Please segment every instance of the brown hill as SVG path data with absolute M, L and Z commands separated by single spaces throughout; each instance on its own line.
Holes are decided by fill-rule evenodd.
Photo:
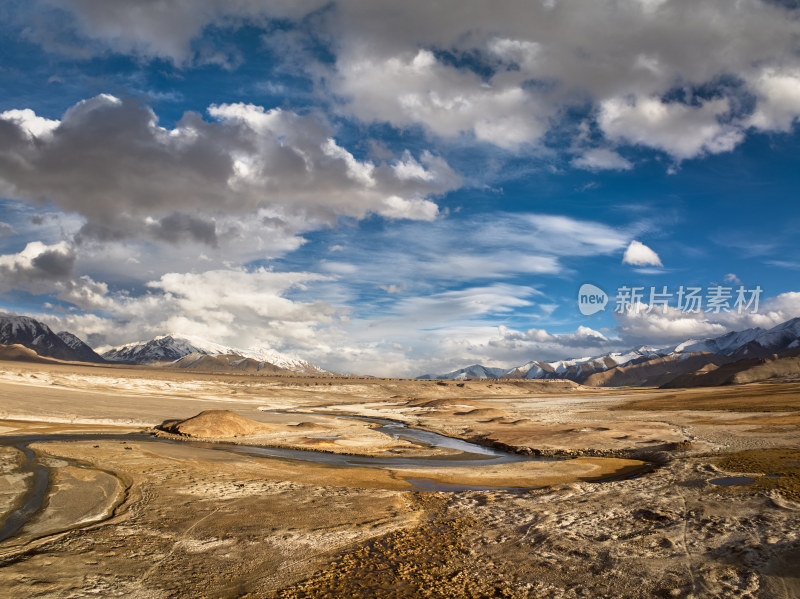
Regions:
M 274 431 L 274 427 L 247 418 L 228 410 L 206 410 L 195 416 L 184 420 L 168 421 L 161 425 L 162 429 L 168 432 L 184 436 L 198 438 L 225 438 L 247 436 Z
M 633 386 L 657 386 L 665 384 L 683 374 L 696 371 L 709 365 L 719 365 L 726 361 L 725 357 L 716 354 L 704 353 L 695 353 L 687 355 L 683 354 L 676 356 L 661 357 L 627 366 L 619 366 L 606 371 L 593 374 L 584 381 L 584 385 L 600 387 Z
M 12 344 L 10 345 L 0 345 L 0 360 L 17 361 L 52 364 L 56 364 L 63 363 L 59 360 L 42 357 L 36 351 L 19 344 Z
M 181 369 L 202 372 L 235 372 L 254 373 L 268 375 L 293 374 L 292 372 L 269 363 L 231 354 L 208 355 L 197 353 L 193 353 L 163 366 L 167 368 Z
M 686 373 L 663 384 L 662 388 L 682 388 L 742 384 L 767 381 L 774 382 L 790 382 L 800 379 L 800 352 L 796 350 L 787 353 L 764 358 L 753 358 L 740 360 L 724 365 L 712 370 L 701 370 L 691 373 Z

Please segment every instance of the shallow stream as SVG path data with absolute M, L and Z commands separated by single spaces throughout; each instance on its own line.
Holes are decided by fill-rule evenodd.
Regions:
M 34 443 L 58 441 L 90 441 L 111 440 L 156 443 L 188 443 L 202 448 L 241 454 L 302 461 L 341 467 L 407 468 L 476 466 L 524 461 L 557 461 L 557 458 L 543 458 L 517 455 L 431 432 L 412 428 L 402 423 L 385 419 L 353 417 L 379 425 L 375 430 L 396 438 L 406 439 L 425 446 L 453 449 L 459 453 L 435 457 L 412 457 L 389 454 L 381 456 L 365 456 L 338 454 L 327 452 L 195 441 L 177 441 L 140 433 L 124 434 L 35 434 L 0 437 L 0 445 L 12 446 L 23 452 L 24 458 L 21 469 L 24 474 L 32 473 L 32 478 L 18 508 L 12 511 L 0 525 L 0 541 L 12 537 L 41 512 L 44 507 L 51 479 L 51 469 L 29 445 Z M 453 491 L 466 490 L 487 490 L 497 488 L 440 484 L 422 478 L 408 479 L 416 490 Z

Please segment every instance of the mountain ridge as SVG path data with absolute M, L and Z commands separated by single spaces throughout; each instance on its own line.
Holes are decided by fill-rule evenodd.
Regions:
M 548 379 L 561 378 L 584 384 L 603 382 L 603 386 L 617 386 L 623 384 L 666 384 L 673 378 L 690 373 L 709 364 L 717 367 L 744 359 L 766 358 L 774 354 L 800 348 L 800 316 L 779 324 L 769 329 L 758 327 L 737 331 L 732 331 L 719 336 L 700 339 L 689 339 L 675 345 L 662 348 L 643 346 L 624 352 L 611 352 L 601 355 L 548 362 L 532 360 L 522 365 L 506 369 L 500 376 L 490 376 L 503 368 L 492 368 L 477 364 L 440 375 L 425 374 L 415 378 L 424 379 L 463 380 L 470 378 L 471 371 L 485 374 L 473 378 L 498 378 Z M 614 380 L 626 383 L 609 384 Z
M 0 313 L 0 345 L 10 346 L 17 345 L 30 349 L 43 358 L 52 358 L 63 361 L 107 364 L 111 363 L 134 364 L 151 364 L 161 362 L 176 362 L 192 354 L 211 357 L 222 356 L 224 360 L 206 360 L 203 364 L 196 362 L 199 368 L 223 371 L 226 362 L 232 371 L 291 373 L 325 376 L 335 374 L 305 360 L 267 348 L 238 349 L 197 337 L 173 334 L 158 336 L 150 340 L 130 343 L 106 349 L 102 355 L 98 353 L 76 335 L 68 331 L 53 332 L 47 325 L 31 317 L 8 313 Z M 184 369 L 189 360 L 175 367 Z
M 295 374 L 294 372 L 277 366 L 269 362 L 257 360 L 234 354 L 216 354 L 212 355 L 206 354 L 192 353 L 168 364 L 166 368 L 208 372 L 235 372 L 274 375 L 286 375 Z
M 84 342 L 72 334 L 65 332 L 56 334 L 45 324 L 33 318 L 9 313 L 0 313 L 0 344 L 7 345 L 21 345 L 36 352 L 39 356 L 61 360 L 96 363 L 105 363 L 104 359 L 95 352 Z
M 171 333 L 166 335 L 157 336 L 150 340 L 130 343 L 106 349 L 101 355 L 108 361 L 135 364 L 150 364 L 160 362 L 174 362 L 192 354 L 198 354 L 212 356 L 237 356 L 255 361 L 268 363 L 280 369 L 301 374 L 320 375 L 334 374 L 305 360 L 279 352 L 270 348 L 239 349 L 213 342 L 200 337 Z

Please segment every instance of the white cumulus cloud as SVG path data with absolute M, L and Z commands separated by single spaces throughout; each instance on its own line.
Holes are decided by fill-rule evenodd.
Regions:
M 662 267 L 663 265 L 657 253 L 647 246 L 636 240 L 632 240 L 624 252 L 622 263 L 637 266 L 651 266 Z
M 426 1 L 355 0 L 330 4 L 321 0 L 197 0 L 193 2 L 160 2 L 93 0 L 33 0 L 18 11 L 15 23 L 28 39 L 50 50 L 85 57 L 115 52 L 143 59 L 164 59 L 183 69 L 209 62 L 234 70 L 241 61 L 241 49 L 215 43 L 207 31 L 234 29 L 244 24 L 267 29 L 271 19 L 301 24 L 291 35 L 279 26 L 266 35 L 271 48 L 294 69 L 303 70 L 316 84 L 315 92 L 342 112 L 363 122 L 382 121 L 401 127 L 420 126 L 441 137 L 468 136 L 514 151 L 540 143 L 573 106 L 592 106 L 606 143 L 637 145 L 664 151 L 678 161 L 734 148 L 751 128 L 786 132 L 800 115 L 798 88 L 797 15 L 790 2 L 710 0 L 691 2 L 659 0 L 597 0 L 590 3 L 516 0 L 464 7 L 462 0 Z M 325 42 L 334 61 L 321 63 L 295 38 L 311 25 L 315 44 Z M 743 96 L 756 99 L 745 115 L 736 111 Z M 719 81 L 736 77 L 737 85 L 719 85 Z M 710 96 L 698 90 L 717 88 Z
M 701 102 L 699 106 L 692 106 L 678 102 L 667 103 L 656 97 L 633 97 L 614 97 L 601 103 L 598 119 L 599 126 L 610 140 L 638 145 L 644 145 L 659 149 L 680 160 L 691 158 L 704 153 L 718 153 L 732 150 L 744 137 L 744 133 L 740 127 L 724 123 L 722 119 L 730 110 L 729 100 L 723 98 Z
M 9 189 L 8 196 L 24 200 L 48 199 L 64 211 L 79 213 L 86 221 L 79 237 L 111 242 L 129 238 L 178 243 L 195 242 L 214 247 L 226 243 L 236 231 L 223 222 L 232 217 L 256 216 L 268 210 L 284 216 L 283 236 L 333 223 L 339 215 L 360 218 L 372 213 L 394 218 L 431 220 L 439 211 L 432 197 L 458 187 L 462 182 L 444 160 L 426 151 L 417 160 L 410 153 L 403 155 L 405 167 L 356 159 L 352 153 L 337 142 L 326 119 L 318 114 L 301 115 L 292 111 L 245 104 L 212 105 L 208 111 L 213 120 L 204 120 L 196 113 L 188 113 L 171 129 L 160 127 L 154 110 L 137 102 L 103 94 L 69 107 L 60 122 L 40 120 L 32 111 L 6 111 L 0 119 L 0 185 Z

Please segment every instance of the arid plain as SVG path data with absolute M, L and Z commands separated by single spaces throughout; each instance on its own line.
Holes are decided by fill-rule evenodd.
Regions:
M 156 367 L 91 366 L 0 361 L 0 515 L 0 585 L 9 597 L 798 597 L 800 586 L 800 383 L 756 384 L 684 390 L 598 389 L 560 381 L 430 381 L 345 377 L 278 377 L 165 371 Z M 407 433 L 420 429 L 506 451 L 509 459 L 478 455 L 465 462 L 461 447 L 428 443 Z M 379 425 L 384 419 L 410 426 L 391 433 Z M 208 410 L 204 419 L 180 423 Z

